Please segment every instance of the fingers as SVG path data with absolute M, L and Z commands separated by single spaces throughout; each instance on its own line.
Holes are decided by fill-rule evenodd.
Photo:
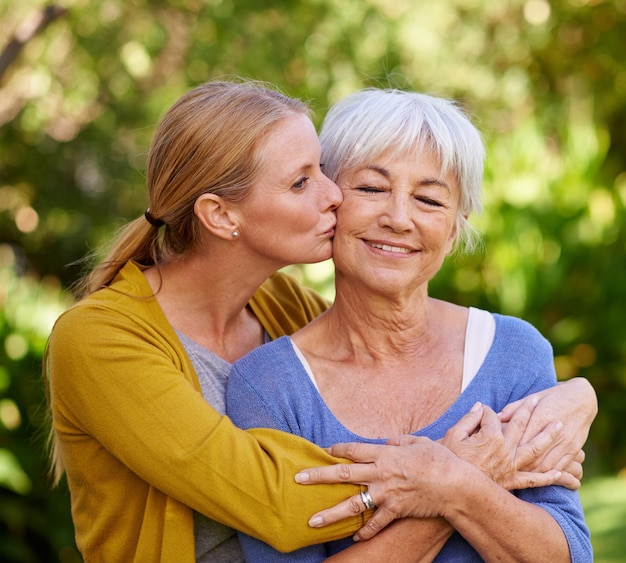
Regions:
M 328 509 L 318 512 L 309 519 L 308 525 L 315 528 L 323 527 L 361 513 L 366 511 L 366 510 L 360 495 L 354 495 L 346 500 Z
M 521 405 L 525 399 L 521 399 L 514 402 L 507 404 L 502 410 L 499 414 L 500 420 L 503 422 L 508 422 L 516 411 Z
M 583 463 L 586 457 L 585 451 L 581 449 L 576 455 L 573 460 L 581 464 Z
M 506 488 L 510 490 L 529 488 L 534 488 L 548 486 L 556 483 L 562 476 L 562 472 L 554 470 L 552 470 L 545 473 L 527 472 L 516 472 L 515 477 L 513 483 Z
M 561 433 L 563 425 L 559 420 L 550 424 L 540 433 L 528 443 L 518 446 L 515 457 L 516 467 L 519 469 L 524 469 L 528 470 L 537 468 L 546 457 Z M 545 468 L 559 468 L 556 466 L 550 466 Z
M 567 454 L 551 465 L 544 460 L 542 464 L 544 470 L 547 469 L 554 469 L 562 471 L 567 471 L 573 474 L 579 479 L 582 475 L 582 462 L 578 461 L 579 455 Z M 577 475 L 579 471 L 581 475 Z
M 452 449 L 451 445 L 463 441 L 469 436 L 475 433 L 480 426 L 484 410 L 482 403 L 476 403 L 469 412 L 465 415 L 454 425 L 447 431 L 444 439 L 443 444 Z
M 473 434 L 480 426 L 484 412 L 484 408 L 481 403 L 477 402 L 467 414 L 465 415 L 451 428 L 455 433 L 458 432 L 459 438 L 464 438 Z
M 356 462 L 364 462 L 366 463 L 374 461 L 379 457 L 381 448 L 385 447 L 381 445 L 351 442 L 349 443 L 341 443 L 333 445 L 329 450 L 332 456 L 349 459 Z
M 576 477 L 576 475 L 568 472 L 569 471 L 565 470 L 561 474 L 560 478 L 556 480 L 553 484 L 561 486 L 571 490 L 577 490 L 581 487 L 581 482 L 580 477 Z M 582 469 L 579 474 L 582 478 Z
M 528 423 L 533 412 L 538 403 L 538 397 L 533 395 L 525 399 L 510 419 L 504 430 L 505 441 L 510 444 L 518 444 L 521 440 Z
M 373 515 L 366 523 L 352 538 L 356 541 L 364 541 L 370 539 L 394 520 L 392 513 L 388 511 L 383 507 L 378 509 L 377 509 Z
M 295 482 L 302 484 L 337 483 L 345 483 L 366 484 L 376 479 L 378 474 L 374 464 L 359 463 L 357 464 L 337 464 L 328 466 L 304 469 L 295 476 Z
M 488 435 L 499 434 L 503 434 L 501 422 L 497 414 L 491 408 L 487 406 L 483 406 L 482 409 L 483 412 L 481 421 L 480 423 L 481 431 Z

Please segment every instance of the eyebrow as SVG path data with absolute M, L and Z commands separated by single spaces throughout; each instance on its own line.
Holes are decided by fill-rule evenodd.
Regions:
M 422 186 L 440 186 L 450 191 L 450 186 L 442 178 L 427 177 L 421 179 L 418 183 Z M 386 168 L 375 165 L 369 165 L 365 167 L 365 168 L 376 172 L 388 179 L 392 176 Z

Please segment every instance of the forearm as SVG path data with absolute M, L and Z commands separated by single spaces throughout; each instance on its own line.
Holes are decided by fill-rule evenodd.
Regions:
M 329 561 L 340 563 L 345 562 L 380 561 L 387 560 L 399 563 L 408 562 L 429 562 L 433 560 L 445 544 L 454 531 L 450 524 L 441 518 L 415 519 L 401 519 L 394 522 L 370 540 L 359 542 L 347 549 L 329 558 Z
M 451 509 L 446 511 L 445 518 L 474 548 L 485 561 L 538 562 L 554 563 L 563 562 L 570 562 L 570 554 L 567 540 L 561 528 L 552 516 L 541 507 L 519 499 L 496 484 L 479 471 L 471 471 L 474 475 L 462 485 L 452 501 Z M 542 538 L 535 542 L 534 538 Z

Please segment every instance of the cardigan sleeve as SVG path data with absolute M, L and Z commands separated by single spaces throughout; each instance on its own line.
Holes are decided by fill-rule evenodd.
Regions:
M 258 537 L 284 551 L 353 534 L 362 524 L 362 518 L 357 516 L 321 529 L 308 528 L 307 520 L 315 512 L 337 503 L 360 491 L 358 486 L 350 484 L 305 486 L 295 484 L 294 475 L 303 468 L 338 462 L 323 450 L 298 437 L 266 429 L 240 430 L 206 403 L 194 384 L 195 376 L 189 376 L 190 362 L 148 317 L 131 316 L 122 309 L 92 303 L 70 309 L 57 321 L 49 342 L 49 380 L 54 422 L 64 464 L 74 483 L 81 483 L 85 497 L 94 492 L 84 482 L 98 478 L 104 491 L 98 518 L 120 518 L 121 507 L 109 500 L 135 478 L 215 520 Z
M 316 416 L 312 409 L 304 409 L 299 413 L 293 412 L 291 399 L 298 400 L 291 394 L 294 390 L 291 385 L 298 387 L 298 379 L 295 373 L 289 371 L 296 366 L 283 356 L 280 341 L 267 344 L 255 350 L 234 364 L 230 374 L 227 395 L 227 413 L 239 427 L 247 429 L 257 427 L 272 428 L 297 434 L 299 430 L 297 415 L 308 416 Z M 287 553 L 281 553 L 269 544 L 239 531 L 238 536 L 246 561 L 270 563 L 317 563 L 325 560 L 329 555 L 325 544 L 312 545 Z

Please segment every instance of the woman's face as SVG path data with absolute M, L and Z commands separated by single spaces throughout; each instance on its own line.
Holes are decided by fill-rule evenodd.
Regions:
M 437 273 L 450 250 L 455 237 L 460 195 L 459 186 L 453 174 L 442 175 L 437 158 L 428 150 L 391 157 L 383 155 L 365 166 L 341 173 L 337 182 L 344 195 L 344 202 L 337 212 L 338 221 L 334 243 L 334 258 L 338 278 L 348 276 L 352 283 L 364 282 L 372 290 L 396 292 L 411 291 L 420 287 L 427 288 L 427 282 Z
M 321 150 L 316 131 L 310 119 L 306 115 L 292 114 L 280 121 L 269 134 L 261 151 L 261 172 L 249 198 L 240 206 L 241 235 L 252 250 L 276 263 L 277 267 L 295 263 L 308 263 L 317 262 L 330 258 L 336 222 L 335 210 L 342 200 L 342 194 L 338 187 L 321 172 L 320 165 Z

